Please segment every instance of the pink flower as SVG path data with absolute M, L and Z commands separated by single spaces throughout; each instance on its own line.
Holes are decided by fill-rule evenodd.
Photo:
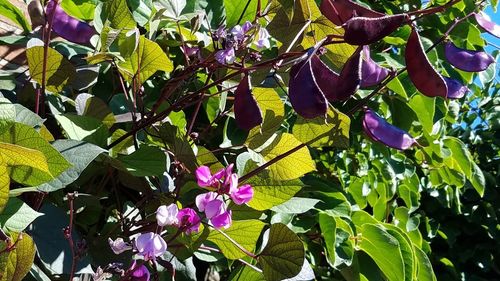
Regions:
M 228 211 L 224 202 L 220 199 L 214 199 L 206 204 L 205 209 L 205 214 L 207 218 L 210 222 L 215 228 L 222 228 L 220 227 L 228 228 L 231 224 L 232 220 L 231 219 L 231 211 Z
M 186 234 L 190 234 L 193 232 L 198 232 L 199 230 L 201 220 L 198 215 L 193 209 L 189 208 L 184 208 L 178 211 L 177 218 L 179 222 L 179 227 L 185 229 Z
M 160 226 L 172 225 L 176 225 L 178 222 L 177 215 L 179 210 L 176 204 L 171 204 L 168 206 L 163 205 L 158 208 L 156 214 L 157 224 Z
M 140 234 L 137 238 L 135 242 L 135 247 L 137 250 L 139 255 L 142 255 L 146 261 L 149 260 L 153 260 L 157 257 L 163 255 L 167 249 L 167 245 L 163 238 L 158 234 L 151 232 Z
M 204 212 L 206 207 L 207 203 L 213 200 L 217 197 L 217 193 L 213 192 L 209 192 L 207 193 L 201 194 L 196 197 L 195 202 L 196 200 L 196 205 L 198 209 L 200 212 Z
M 150 279 L 150 274 L 146 266 L 144 265 L 136 266 L 136 261 L 134 261 L 131 267 L 131 269 L 130 280 L 135 281 L 149 281 Z
M 195 173 L 197 180 L 198 185 L 202 187 L 212 187 L 216 188 L 219 184 L 224 175 L 224 169 L 222 169 L 213 175 L 212 175 L 209 167 L 205 166 L 201 166 L 196 169 Z
M 245 184 L 238 189 L 234 192 L 230 193 L 231 198 L 235 204 L 240 205 L 247 203 L 253 198 L 254 194 L 253 188 L 248 184 Z
M 132 249 L 131 245 L 130 245 L 123 240 L 123 239 L 120 237 L 113 241 L 111 238 L 108 238 L 108 242 L 113 252 L 117 255 L 122 253 L 128 250 L 130 250 Z

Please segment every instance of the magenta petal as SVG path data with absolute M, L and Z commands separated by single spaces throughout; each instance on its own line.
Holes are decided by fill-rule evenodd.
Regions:
M 458 80 L 451 78 L 443 76 L 444 79 L 446 83 L 448 89 L 447 98 L 452 99 L 458 99 L 463 97 L 469 90 L 467 86 L 461 84 Z
M 177 217 L 179 221 L 179 226 L 180 228 L 184 228 L 187 234 L 189 234 L 192 232 L 198 232 L 199 230 L 200 222 L 201 220 L 195 210 L 194 210 L 190 208 L 184 208 L 180 210 Z
M 225 211 L 225 205 L 223 201 L 219 199 L 214 199 L 206 204 L 205 209 L 205 214 L 208 219 L 210 219 L 218 215 L 219 215 Z
M 231 219 L 232 214 L 230 210 L 228 211 L 226 211 L 221 214 L 216 216 L 209 220 L 211 221 L 212 226 L 218 229 L 223 227 L 224 228 L 228 228 L 232 223 L 232 217 Z
M 247 203 L 252 199 L 254 195 L 254 191 L 252 187 L 248 184 L 241 186 L 237 191 L 230 194 L 231 199 L 232 199 L 235 204 L 240 205 Z
M 395 149 L 404 150 L 408 149 L 416 143 L 415 139 L 410 135 L 406 132 L 397 127 L 390 124 L 374 112 L 369 109 L 365 108 L 365 114 L 363 120 L 363 129 L 366 134 L 373 140 L 384 144 Z
M 211 172 L 209 167 L 205 166 L 201 166 L 196 169 L 195 173 L 197 180 L 198 185 L 203 187 L 207 187 L 211 186 L 212 182 L 212 177 Z
M 498 38 L 500 38 L 500 25 L 498 25 L 492 21 L 490 17 L 485 13 L 481 11 L 479 13 L 475 13 L 475 18 L 478 24 L 485 30 L 489 33 L 497 37 Z
M 135 281 L 149 281 L 150 279 L 150 274 L 146 266 L 144 265 L 140 265 L 142 266 L 135 267 L 135 260 L 134 263 L 134 269 L 132 269 L 132 273 L 130 274 L 131 278 L 130 280 Z
M 207 193 L 201 194 L 197 196 L 195 200 L 196 204 L 197 207 L 200 212 L 204 212 L 206 207 L 207 203 L 213 200 L 217 197 L 217 193 L 213 192 L 209 192 Z

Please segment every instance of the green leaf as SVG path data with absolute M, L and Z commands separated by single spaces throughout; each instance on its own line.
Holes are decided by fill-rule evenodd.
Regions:
M 434 120 L 435 104 L 435 99 L 433 98 L 427 97 L 421 94 L 415 94 L 410 100 L 409 104 L 412 109 L 416 112 L 419 119 L 425 131 L 429 133 L 433 131 L 432 130 L 434 123 L 433 118 Z
M 62 114 L 64 115 L 55 114 L 54 116 L 56 120 L 57 120 L 69 139 L 89 142 L 97 145 L 101 146 L 105 145 L 107 140 L 108 134 L 108 129 L 101 121 L 89 116 L 80 116 L 72 114 Z
M 253 0 L 224 0 L 224 5 L 226 12 L 226 25 L 230 28 L 238 24 L 238 20 L 243 13 L 239 24 L 243 24 L 246 21 L 253 21 L 255 18 L 257 10 L 257 1 Z M 267 4 L 268 0 L 261 0 L 261 7 L 262 11 Z
M 4 209 L 9 199 L 10 179 L 10 177 L 6 166 L 4 165 L 0 165 L 0 212 Z
M 65 86 L 73 80 L 76 74 L 76 70 L 74 66 L 58 52 L 52 48 L 48 48 L 47 53 L 46 76 L 46 89 L 56 94 L 62 91 Z M 44 50 L 43 46 L 34 46 L 26 50 L 26 55 L 31 76 L 38 84 L 42 85 L 42 79 L 44 54 Z
M 372 258 L 389 281 L 398 281 L 405 280 L 404 262 L 400 250 L 400 246 L 398 240 L 388 233 L 381 225 L 367 223 L 360 226 L 361 240 L 358 245 L 360 249 L 366 253 Z
M 14 197 L 9 199 L 5 208 L 1 214 L 0 212 L 0 227 L 5 230 L 19 232 L 23 231 L 37 218 L 43 214 L 35 211 L 29 206 L 22 201 Z
M 256 244 L 265 224 L 258 220 L 242 220 L 240 221 L 233 221 L 232 225 L 227 229 L 222 231 L 241 246 L 247 250 L 247 251 L 254 252 L 256 248 Z M 243 252 L 222 234 L 215 230 L 211 230 L 208 240 L 216 244 L 227 259 L 238 259 L 246 257 L 246 254 Z
M 23 28 L 24 32 L 30 32 L 31 30 L 31 26 L 21 11 L 15 6 L 7 0 L 0 0 L 0 15 L 4 16 L 9 19 L 16 24 Z
M 152 12 L 154 7 L 153 6 L 152 0 L 127 0 L 128 4 L 132 11 L 132 14 L 135 20 L 139 25 L 144 26 L 146 25 L 151 17 Z
M 331 216 L 325 213 L 319 213 L 319 223 L 322 235 L 323 235 L 326 251 L 326 255 L 328 263 L 333 267 L 335 264 L 335 260 L 336 252 L 335 254 L 336 240 L 336 224 L 335 219 Z
M 19 183 L 32 186 L 38 185 L 49 181 L 61 174 L 64 170 L 68 169 L 70 165 L 59 152 L 55 149 L 34 129 L 24 124 L 17 123 L 0 136 L 0 142 L 10 143 L 16 145 L 30 149 L 39 151 L 44 154 L 48 167 L 49 173 L 34 167 L 26 166 L 16 166 L 11 172 L 11 178 Z
M 264 116 L 262 126 L 251 129 L 245 142 L 249 148 L 254 149 L 262 145 L 280 128 L 284 118 L 285 112 L 283 103 L 275 89 L 256 87 L 252 89 L 252 93 L 258 104 Z
M 270 173 L 270 177 L 277 180 L 289 180 L 296 179 L 307 173 L 315 170 L 315 165 L 307 148 L 303 147 L 273 164 L 268 167 Z M 284 133 L 277 137 L 269 146 L 264 149 L 261 153 L 265 160 L 269 161 L 295 148 L 302 144 L 292 134 Z
M 282 213 L 295 214 L 299 214 L 304 213 L 314 208 L 314 206 L 321 200 L 310 198 L 306 198 L 292 197 L 291 199 L 279 205 L 275 206 L 270 209 L 274 211 L 275 212 Z
M 253 187 L 254 195 L 252 199 L 247 205 L 256 210 L 267 210 L 273 207 L 281 204 L 287 201 L 295 195 L 302 188 L 303 184 L 299 179 L 285 181 L 281 181 L 270 178 L 267 171 L 265 171 L 249 179 L 247 183 Z
M 15 105 L 11 104 L 8 100 L 4 99 L 0 99 L 0 134 L 4 132 L 12 126 L 16 120 L 16 110 Z
M 104 6 L 103 15 L 106 15 L 106 20 L 108 20 L 111 28 L 116 29 L 132 29 L 136 27 L 135 21 L 130 11 L 127 6 L 126 0 L 111 0 L 106 2 Z
M 418 268 L 417 280 L 422 281 L 435 281 L 437 280 L 433 270 L 432 265 L 427 256 L 421 249 L 415 246 L 414 245 L 414 249 L 417 262 Z
M 262 273 L 259 272 L 254 269 L 253 269 L 248 266 L 242 265 L 243 266 L 239 266 L 236 270 L 234 270 L 228 278 L 228 280 L 235 281 L 239 280 L 252 281 L 266 281 Z
M 0 156 L 2 159 L 3 164 L 15 169 L 15 166 L 26 166 L 34 168 L 46 173 L 50 176 L 50 172 L 48 166 L 47 161 L 43 153 L 37 150 L 31 149 L 16 145 L 7 143 L 0 142 Z
M 115 117 L 111 110 L 104 101 L 97 97 L 93 96 L 89 94 L 80 94 L 75 100 L 77 113 L 80 115 L 92 117 L 101 121 L 109 128 L 113 125 L 116 121 Z
M 41 127 L 44 121 L 41 117 L 33 112 L 27 108 L 19 104 L 14 104 L 16 116 L 15 118 L 16 122 L 25 124 L 26 125 L 33 127 Z
M 179 19 L 182 13 L 182 12 L 186 6 L 186 0 L 159 0 L 159 2 L 165 9 L 166 7 L 165 15 L 174 19 Z M 195 1 L 191 1 L 189 2 L 193 2 Z
M 403 259 L 405 271 L 405 280 L 412 281 L 416 275 L 417 269 L 416 261 L 414 256 L 415 256 L 413 249 L 413 245 L 408 235 L 399 228 L 391 224 L 384 224 L 385 228 L 386 228 L 387 232 L 397 239 L 400 246 L 400 251 Z
M 147 146 L 144 145 L 130 155 L 122 156 L 117 157 L 124 165 L 129 172 L 133 175 L 138 177 L 149 176 L 157 176 L 163 174 L 166 170 L 166 154 L 159 147 Z
M 46 192 L 52 192 L 64 188 L 76 180 L 85 169 L 100 153 L 105 152 L 105 150 L 95 145 L 75 140 L 58 140 L 52 144 L 54 148 L 58 150 L 68 162 L 72 164 L 72 167 L 63 172 L 55 179 L 47 183 L 37 186 L 38 190 Z
M 452 154 L 452 158 L 457 162 L 461 169 L 463 171 L 467 178 L 470 178 L 472 174 L 471 167 L 471 158 L 470 154 L 467 149 L 466 145 L 460 140 L 456 138 L 452 137 L 445 137 L 443 140 L 444 145 L 451 150 Z
M 94 20 L 94 12 L 96 8 L 96 1 L 92 0 L 61 0 L 61 6 L 68 14 L 81 20 Z
M 163 51 L 157 43 L 145 38 L 144 36 L 140 36 L 137 48 L 130 57 L 126 58 L 125 62 L 119 64 L 121 70 L 127 80 L 132 82 L 132 78 L 136 75 L 135 79 L 139 78 L 139 84 L 141 85 L 156 72 L 159 71 L 171 72 L 174 68 L 172 62 Z
M 334 146 L 332 147 L 347 148 L 349 145 L 349 140 L 350 120 L 348 116 L 334 108 L 328 109 L 326 121 L 324 117 L 318 117 L 311 119 L 306 119 L 300 116 L 297 119 L 293 127 L 293 135 L 300 141 L 304 143 L 318 139 L 309 145 L 315 147 Z
M 0 270 L 1 281 L 22 281 L 29 271 L 33 263 L 36 250 L 33 240 L 27 233 L 12 233 L 12 243 L 15 243 L 15 247 L 11 250 L 3 251 L 6 246 L 6 242 L 0 242 L 0 263 Z
M 480 167 L 474 162 L 472 162 L 472 171 L 471 178 L 469 179 L 475 189 L 481 197 L 484 195 L 484 191 L 486 183 L 484 175 Z
M 298 236 L 285 225 L 280 223 L 271 225 L 268 241 L 264 249 L 260 255 L 258 263 L 261 267 L 266 280 L 271 281 L 291 278 L 297 275 L 300 271 L 304 262 L 305 254 L 304 248 L 302 243 Z

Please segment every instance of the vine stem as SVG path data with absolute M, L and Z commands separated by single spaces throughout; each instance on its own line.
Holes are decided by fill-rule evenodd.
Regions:
M 72 233 L 73 228 L 74 210 L 74 200 L 76 196 L 74 193 L 68 193 L 67 195 L 69 206 L 69 224 L 67 229 L 66 238 L 68 241 L 70 247 L 72 259 L 72 262 L 70 272 L 70 276 L 69 280 L 72 281 L 76 270 L 76 260 L 77 260 L 75 248 Z

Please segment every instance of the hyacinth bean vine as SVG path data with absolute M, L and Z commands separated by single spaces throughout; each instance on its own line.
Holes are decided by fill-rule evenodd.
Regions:
M 26 0 L 29 20 L 12 3 L 0 0 L 0 14 L 24 29 L 22 34 L 0 36 L 0 45 L 25 49 L 25 70 L 13 69 L 0 71 L 0 280 L 407 280 L 493 280 L 499 274 L 499 194 L 498 121 L 500 104 L 495 44 L 483 39 L 482 31 L 498 37 L 500 28 L 483 10 L 496 10 L 497 0 L 377 1 L 330 0 L 79 0 Z

